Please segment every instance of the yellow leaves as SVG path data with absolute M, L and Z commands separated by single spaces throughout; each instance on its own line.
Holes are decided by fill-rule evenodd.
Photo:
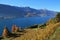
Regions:
M 2 36 L 5 37 L 7 37 L 9 33 L 6 27 L 5 27 L 3 31 L 3 32 Z
M 19 29 L 16 25 L 13 25 L 12 28 L 12 32 L 16 32 L 20 30 Z

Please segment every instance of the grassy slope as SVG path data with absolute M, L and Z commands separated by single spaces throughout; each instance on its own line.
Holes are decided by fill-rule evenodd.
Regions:
M 43 40 L 47 38 L 51 31 L 54 30 L 54 29 L 51 30 L 52 27 L 54 28 L 58 27 L 58 24 L 60 26 L 60 23 L 54 24 L 54 25 L 53 24 L 48 27 L 47 27 L 43 29 L 38 29 L 38 30 L 34 29 L 32 30 L 32 29 L 28 29 L 26 30 L 26 33 L 23 34 L 23 35 L 15 38 L 11 38 L 12 39 L 8 38 L 7 40 L 10 39 L 10 40 Z M 57 28 L 57 30 L 55 32 L 52 36 L 50 36 L 49 40 L 59 40 L 60 39 L 60 27 L 59 28 Z M 52 26 L 51 28 L 50 26 Z M 49 29 L 50 29 L 50 32 Z M 20 34 L 20 32 L 19 33 Z M 43 35 L 45 35 L 43 36 Z M 36 30 L 36 31 L 35 30 Z M 47 34 L 46 34 L 47 33 Z M 49 33 L 49 34 L 48 34 Z M 47 35 L 47 36 L 46 36 Z M 43 39 L 42 39 L 43 38 Z
M 48 37 L 48 35 L 53 33 L 54 28 L 56 30 L 56 33 L 59 33 L 59 32 L 57 28 L 60 26 L 60 23 L 57 23 L 57 24 L 53 24 L 48 27 L 46 27 L 45 29 L 42 30 L 42 29 L 40 29 L 36 31 L 33 31 L 33 30 L 29 30 L 30 32 L 29 32 L 21 37 L 19 38 L 16 38 L 15 40 L 19 39 L 18 40 L 21 39 L 21 40 L 45 40 Z M 56 36 L 56 37 L 54 36 L 55 38 L 53 38 L 53 36 L 51 36 L 52 38 L 50 38 L 50 40 L 55 40 L 56 37 L 58 38 L 56 40 L 59 39 L 59 36 Z M 49 34 L 46 34 L 46 33 L 49 33 Z M 51 29 L 51 28 L 53 28 Z M 45 32 L 45 31 L 47 31 Z M 52 27 L 51 26 L 52 26 Z M 57 30 L 56 29 L 57 29 Z M 49 30 L 50 30 L 50 31 Z M 52 32 L 51 31 L 52 31 Z M 50 33 L 51 32 L 51 33 Z M 55 34 L 56 35 L 56 34 Z M 57 34 L 58 35 L 58 34 Z M 43 36 L 44 35 L 44 36 Z
M 60 40 L 60 27 L 58 27 L 53 35 L 51 36 L 50 37 L 48 40 Z

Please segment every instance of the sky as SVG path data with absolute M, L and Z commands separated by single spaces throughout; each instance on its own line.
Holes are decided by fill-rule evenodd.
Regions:
M 60 0 L 0 0 L 0 4 L 4 4 L 9 5 L 21 7 L 29 7 L 37 9 L 46 9 L 56 11 L 60 11 Z

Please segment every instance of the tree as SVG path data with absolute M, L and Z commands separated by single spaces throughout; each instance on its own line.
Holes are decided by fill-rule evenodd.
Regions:
M 18 32 L 19 31 L 19 27 L 18 27 L 15 25 L 13 25 L 12 28 L 12 32 Z
M 56 18 L 57 22 L 60 22 L 60 12 L 58 12 L 58 15 L 57 13 Z
M 6 26 L 5 25 L 2 36 L 5 37 L 7 37 L 9 34 L 10 33 Z
M 16 25 L 13 25 L 12 28 L 12 32 L 15 32 L 16 28 Z

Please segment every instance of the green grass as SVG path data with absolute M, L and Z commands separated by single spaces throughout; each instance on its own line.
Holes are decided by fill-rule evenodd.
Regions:
M 8 40 L 8 38 L 3 38 L 5 39 L 0 39 L 3 40 Z
M 47 40 L 60 40 L 60 27 L 58 28 L 57 28 L 54 34 L 50 36 L 51 37 Z
M 9 38 L 0 39 L 3 40 L 13 40 L 13 37 Z

